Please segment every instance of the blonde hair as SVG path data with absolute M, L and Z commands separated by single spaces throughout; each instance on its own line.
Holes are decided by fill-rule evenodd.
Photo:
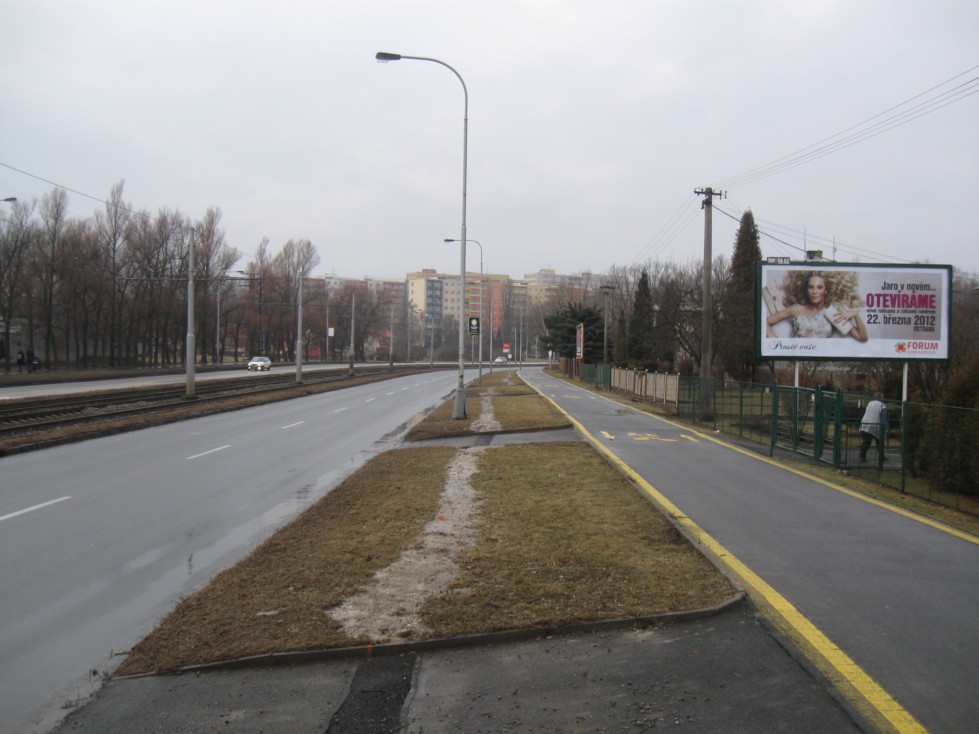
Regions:
M 853 271 L 834 270 L 830 271 L 804 270 L 794 270 L 788 272 L 783 281 L 782 288 L 785 298 L 785 305 L 804 304 L 809 304 L 808 289 L 809 280 L 813 277 L 819 277 L 823 279 L 826 285 L 826 305 L 835 304 L 850 308 L 858 307 L 860 301 L 856 292 L 857 282 L 857 273 Z

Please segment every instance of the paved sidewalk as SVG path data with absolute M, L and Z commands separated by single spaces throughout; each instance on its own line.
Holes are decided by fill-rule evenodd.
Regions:
M 70 715 L 57 731 L 111 734 L 218 732 L 326 732 L 333 734 L 525 732 L 533 734 L 567 732 L 644 732 L 660 727 L 681 727 L 684 732 L 804 732 L 835 734 L 865 731 L 817 678 L 790 655 L 747 601 L 714 616 L 642 630 L 583 633 L 527 641 L 421 651 L 390 657 L 366 657 L 300 665 L 109 681 L 90 703 Z

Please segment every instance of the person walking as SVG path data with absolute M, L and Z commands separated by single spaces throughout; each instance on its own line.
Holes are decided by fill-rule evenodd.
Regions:
M 884 459 L 883 448 L 883 441 L 888 429 L 888 417 L 886 405 L 883 401 L 883 393 L 875 392 L 871 401 L 867 405 L 859 427 L 862 438 L 860 449 L 860 463 L 867 462 L 867 455 L 872 442 L 876 441 L 878 457 L 877 466 L 879 470 Z

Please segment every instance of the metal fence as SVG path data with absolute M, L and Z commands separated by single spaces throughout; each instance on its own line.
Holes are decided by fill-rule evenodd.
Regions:
M 840 390 L 712 380 L 585 364 L 561 365 L 563 374 L 635 401 L 661 404 L 679 418 L 763 446 L 771 456 L 777 448 L 803 455 L 853 475 L 946 506 L 979 515 L 979 410 L 954 407 L 885 401 L 889 418 L 882 440 L 865 447 L 860 425 L 869 397 Z

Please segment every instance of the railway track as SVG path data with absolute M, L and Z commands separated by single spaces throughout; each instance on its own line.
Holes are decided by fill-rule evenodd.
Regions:
M 295 375 L 279 374 L 267 374 L 259 376 L 245 376 L 223 380 L 198 382 L 195 386 L 195 399 L 186 399 L 186 387 L 182 385 L 149 387 L 145 388 L 98 391 L 97 383 L 93 384 L 92 392 L 39 399 L 18 399 L 0 403 L 0 441 L 23 434 L 32 434 L 103 421 L 110 418 L 155 414 L 232 398 L 287 391 L 297 387 Z M 302 385 L 306 387 L 341 382 L 368 376 L 398 376 L 419 371 L 419 368 L 390 368 L 386 366 L 358 367 L 354 379 L 346 372 L 312 372 L 304 375 Z

